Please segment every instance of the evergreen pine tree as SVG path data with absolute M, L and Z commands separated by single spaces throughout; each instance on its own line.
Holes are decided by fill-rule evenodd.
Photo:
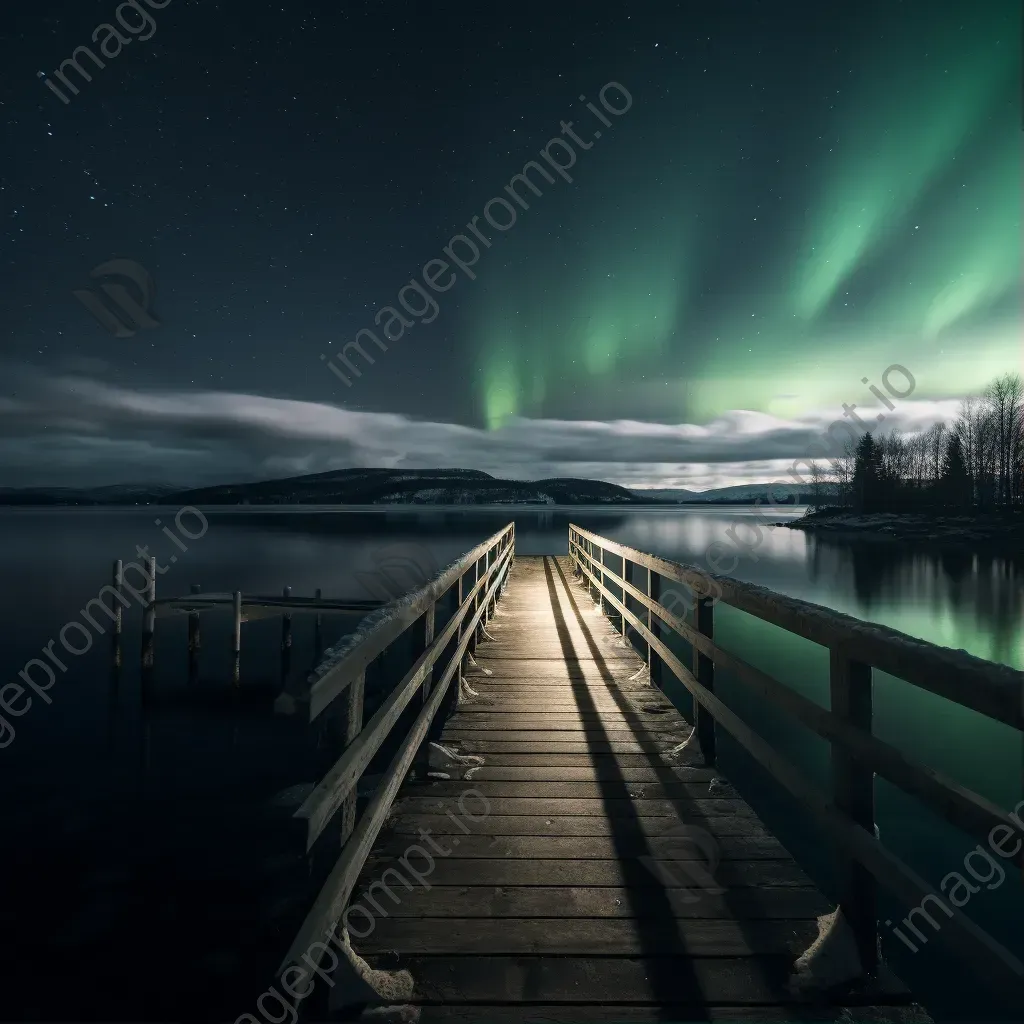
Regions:
M 962 507 L 972 504 L 973 494 L 972 482 L 966 463 L 960 438 L 955 433 L 947 443 L 941 472 L 940 493 L 945 504 Z
M 879 500 L 879 450 L 870 433 L 865 433 L 856 446 L 853 480 L 853 503 L 855 512 L 875 511 Z

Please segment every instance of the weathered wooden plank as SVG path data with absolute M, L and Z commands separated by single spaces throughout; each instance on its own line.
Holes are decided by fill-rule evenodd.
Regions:
M 546 715 L 542 713 L 501 714 L 483 712 L 477 713 L 462 712 L 451 720 L 449 727 L 452 731 L 510 730 L 574 731 L 587 734 L 612 732 L 649 733 L 677 733 L 687 727 L 681 721 L 662 716 L 641 721 L 621 714 L 595 715 Z
M 783 956 L 795 959 L 819 934 L 815 919 L 777 920 L 679 918 L 634 920 L 617 918 L 521 918 L 512 923 L 501 918 L 417 919 L 376 916 L 373 931 L 360 941 L 364 954 L 401 947 L 406 956 L 466 954 L 493 956 L 539 955 L 558 956 L 642 956 L 656 950 L 660 956 L 717 957 Z M 390 899 L 381 904 L 390 914 Z
M 651 729 L 660 726 L 678 729 L 686 727 L 686 723 L 677 709 L 664 707 L 653 701 L 648 705 L 641 699 L 636 708 L 628 701 L 616 701 L 601 709 L 590 701 L 587 694 L 580 693 L 575 704 L 561 711 L 551 707 L 535 695 L 531 706 L 511 706 L 507 703 L 500 711 L 471 701 L 462 707 L 449 724 L 461 728 L 471 728 L 476 722 L 493 720 L 497 714 L 508 728 L 522 728 L 524 723 L 549 721 L 562 726 L 575 728 L 582 724 L 604 723 L 612 728 L 627 728 L 634 727 Z
M 549 644 L 504 644 L 497 642 L 490 642 L 481 647 L 481 653 L 486 655 L 489 662 L 502 662 L 506 660 L 517 660 L 522 658 L 560 660 L 568 665 L 617 660 L 631 660 L 636 657 L 634 650 L 618 646 L 601 644 L 599 651 L 591 651 L 586 647 L 574 647 L 568 642 L 565 649 Z
M 429 879 L 431 885 L 468 886 L 628 886 L 632 888 L 664 887 L 663 882 L 637 860 L 514 859 L 499 857 L 488 859 L 437 859 Z M 715 880 L 730 891 L 742 887 L 797 886 L 809 887 L 812 880 L 789 858 L 754 860 L 723 860 L 715 870 Z M 360 884 L 364 886 L 381 877 L 385 869 L 394 866 L 395 858 L 374 853 L 367 862 L 360 877 Z
M 688 738 L 690 731 L 688 727 L 677 731 L 661 730 L 637 730 L 626 728 L 603 728 L 596 730 L 556 728 L 525 728 L 510 725 L 502 730 L 499 723 L 492 729 L 446 727 L 444 734 L 445 740 L 467 740 L 482 739 L 488 742 L 529 741 L 575 741 L 582 750 L 600 750 L 603 743 L 609 743 L 655 741 L 663 751 L 681 743 Z M 492 740 L 483 735 L 488 732 L 498 733 Z
M 571 718 L 566 715 L 480 715 L 456 717 L 445 731 L 445 736 L 449 730 L 457 733 L 489 731 L 495 729 L 504 732 L 572 732 L 583 738 L 590 736 L 597 738 L 617 734 L 614 738 L 622 738 L 626 735 L 652 735 L 660 733 L 680 737 L 680 741 L 689 735 L 688 727 L 678 722 L 670 721 L 635 722 L 623 716 L 610 716 L 606 719 L 590 718 Z
M 647 686 L 627 688 L 617 685 L 613 687 L 606 684 L 583 684 L 573 687 L 568 684 L 550 684 L 524 687 L 502 682 L 494 683 L 488 678 L 474 677 L 474 688 L 479 695 L 467 705 L 467 709 L 484 708 L 486 700 L 496 702 L 500 707 L 522 712 L 523 706 L 540 705 L 546 710 L 555 710 L 561 706 L 571 711 L 600 706 L 610 709 L 661 708 L 666 712 L 678 714 L 678 710 L 664 699 L 661 693 Z
M 773 887 L 737 889 L 722 895 L 686 888 L 644 889 L 621 886 L 433 886 L 429 889 L 417 887 L 410 892 L 400 885 L 392 887 L 398 900 L 390 899 L 376 886 L 368 895 L 385 907 L 389 917 L 404 919 L 410 918 L 569 919 L 664 919 L 667 913 L 674 918 L 736 920 L 812 920 L 834 909 L 818 891 L 809 887 Z M 354 893 L 354 900 L 375 911 L 364 887 Z M 399 938 L 395 942 L 406 948 Z
M 710 790 L 711 783 L 701 782 L 667 781 L 627 782 L 619 776 L 603 781 L 485 780 L 474 774 L 471 780 L 472 786 L 490 800 L 495 797 L 527 797 L 539 799 L 646 799 L 695 800 L 714 796 L 719 799 L 740 799 L 730 784 L 716 780 L 713 794 Z M 416 788 L 417 795 L 423 798 L 458 798 L 467 788 L 465 781 L 446 780 L 429 782 Z
M 566 768 L 580 768 L 601 773 L 609 768 L 622 771 L 660 771 L 667 767 L 685 781 L 709 781 L 718 774 L 716 769 L 665 762 L 647 752 L 618 753 L 489 751 L 484 765 L 473 777 L 486 777 L 497 778 L 497 775 L 484 775 L 485 770 L 493 772 L 503 768 L 536 768 L 542 771 L 559 771 Z
M 743 801 L 710 799 L 690 800 L 625 799 L 574 799 L 488 798 L 488 814 L 530 814 L 548 817 L 558 814 L 592 815 L 616 818 L 623 817 L 668 816 L 687 823 L 697 823 L 705 816 L 735 815 L 753 817 L 753 812 Z M 395 807 L 405 813 L 430 813 L 453 808 L 454 802 L 451 798 L 417 796 L 400 797 L 395 803 Z M 417 793 L 419 789 L 413 788 L 410 792 Z
M 526 680 L 504 679 L 467 673 L 467 677 L 473 681 L 473 689 L 479 694 L 466 707 L 475 710 L 483 699 L 499 701 L 506 707 L 519 708 L 521 713 L 539 705 L 545 708 L 569 704 L 569 711 L 578 711 L 581 706 L 588 707 L 600 704 L 613 708 L 631 707 L 638 704 L 646 707 L 663 706 L 661 693 L 648 686 L 621 683 L 617 681 L 576 681 L 546 682 L 542 680 L 532 683 Z M 669 705 L 666 710 L 679 712 Z
M 472 769 L 472 779 L 475 785 L 482 782 L 593 782 L 653 783 L 660 781 L 671 781 L 703 784 L 705 793 L 712 780 L 716 780 L 716 795 L 735 795 L 728 783 L 721 782 L 714 769 L 677 767 L 666 765 L 656 766 L 648 759 L 644 766 L 631 767 L 612 761 L 596 765 L 592 763 L 558 766 L 542 765 L 512 765 L 494 764 L 495 758 L 489 757 L 485 765 Z M 506 792 L 502 795 L 519 795 Z M 548 755 L 549 759 L 558 755 Z
M 444 741 L 467 753 L 489 754 L 506 753 L 535 754 L 564 754 L 621 756 L 626 754 L 643 755 L 655 755 L 664 754 L 676 746 L 677 740 L 668 734 L 659 734 L 654 738 L 638 738 L 632 735 L 606 740 L 583 739 L 576 733 L 525 732 L 503 733 L 495 731 L 475 733 L 445 732 Z
M 610 675 L 616 683 L 627 680 L 632 673 L 628 664 L 623 660 L 618 660 L 604 668 L 600 667 L 592 660 L 567 664 L 561 658 L 553 659 L 530 658 L 497 660 L 489 659 L 482 648 L 478 660 L 479 667 L 490 669 L 497 679 L 500 670 L 500 678 L 511 680 L 533 680 L 538 683 L 574 681 L 605 682 Z
M 470 833 L 466 835 L 439 835 L 432 837 L 440 851 L 431 846 L 436 859 L 449 856 L 453 859 L 488 859 L 498 857 L 532 860 L 543 857 L 550 859 L 587 860 L 650 857 L 656 860 L 707 862 L 707 853 L 693 843 L 684 841 L 676 836 L 647 836 L 634 831 L 624 835 L 613 831 L 610 836 L 492 835 Z M 719 835 L 713 840 L 722 859 L 782 859 L 789 856 L 778 840 L 771 836 Z M 408 836 L 387 833 L 380 836 L 376 848 L 377 855 L 401 857 L 411 845 Z M 696 823 L 689 826 L 711 834 L 712 829 Z
M 630 836 L 665 836 L 678 830 L 679 820 L 669 817 L 609 819 L 594 815 L 559 815 L 548 817 L 533 815 L 500 815 L 491 813 L 481 820 L 472 823 L 472 832 L 477 835 L 510 836 L 614 836 L 622 838 Z M 756 818 L 728 815 L 703 817 L 699 826 L 715 836 L 745 836 L 771 838 L 771 834 Z M 419 828 L 427 829 L 434 835 L 457 834 L 450 818 L 443 814 L 402 814 L 397 815 L 388 822 L 391 831 L 398 834 L 415 834 Z

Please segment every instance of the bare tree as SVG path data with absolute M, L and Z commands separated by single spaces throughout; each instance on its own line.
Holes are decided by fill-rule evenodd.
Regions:
M 828 497 L 829 485 L 833 473 L 825 466 L 815 459 L 810 462 L 810 479 L 811 505 L 815 508 L 821 508 L 829 503 Z
M 851 505 L 853 500 L 853 486 L 852 488 L 856 454 L 856 443 L 852 438 L 848 438 L 843 444 L 840 452 L 831 458 L 832 476 L 837 488 L 837 504 L 844 506 Z

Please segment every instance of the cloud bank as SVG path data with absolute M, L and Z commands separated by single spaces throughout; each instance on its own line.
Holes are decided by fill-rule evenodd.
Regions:
M 663 424 L 623 419 L 611 421 L 511 418 L 498 431 L 446 422 L 416 420 L 400 414 L 356 411 L 329 404 L 225 391 L 156 391 L 115 386 L 84 375 L 31 380 L 12 398 L 0 398 L 0 484 L 7 486 L 81 486 L 137 482 L 165 482 L 182 486 L 261 479 L 355 467 L 420 468 L 454 467 L 476 469 L 511 479 L 572 476 L 607 480 L 627 486 L 705 488 L 775 479 L 820 440 L 830 423 L 843 415 L 837 408 L 789 419 L 745 410 L 732 410 L 705 424 Z M 915 401 L 911 399 L 897 403 L 882 427 L 916 431 L 956 415 L 957 400 Z M 876 409 L 858 410 L 872 424 Z

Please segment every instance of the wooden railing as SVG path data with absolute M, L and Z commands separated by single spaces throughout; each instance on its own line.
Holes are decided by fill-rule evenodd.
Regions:
M 799 801 L 833 842 L 840 867 L 838 903 L 856 938 L 863 968 L 872 972 L 878 961 L 877 883 L 907 906 L 935 910 L 936 890 L 879 842 L 875 832 L 874 775 L 882 776 L 973 837 L 989 842 L 997 833 L 1003 837 L 1000 848 L 1024 831 L 1020 819 L 937 771 L 918 763 L 872 734 L 872 668 L 876 668 L 1018 730 L 1024 730 L 1024 673 L 998 665 L 755 586 L 656 557 L 569 525 L 569 555 L 576 572 L 605 609 L 619 616 L 624 635 L 628 624 L 645 643 L 652 684 L 658 686 L 667 668 L 693 696 L 696 737 L 706 763 L 716 761 L 716 730 L 723 727 L 769 774 Z M 831 708 L 826 709 L 714 643 L 713 606 L 720 601 L 829 649 Z M 715 668 L 727 669 L 739 682 L 832 744 L 832 794 L 823 792 L 715 695 Z M 946 900 L 936 923 L 940 938 L 971 963 L 1016 1008 L 1024 991 L 1024 964 Z M 667 632 L 674 633 L 692 646 L 693 666 L 687 669 L 664 641 Z M 692 597 L 687 600 L 674 590 L 670 608 L 663 601 L 666 580 L 683 585 Z M 630 582 L 629 564 L 647 570 L 644 590 Z M 692 613 L 692 626 L 676 613 L 679 603 Z M 1009 860 L 1022 864 L 1020 842 Z M 630 598 L 645 610 L 639 615 L 628 607 Z M 619 566 L 606 564 L 609 555 Z
M 305 710 L 312 722 L 337 700 L 343 702 L 341 718 L 343 753 L 294 815 L 304 830 L 307 851 L 311 851 L 335 815 L 340 815 L 341 853 L 284 959 L 279 972 L 321 961 L 323 945 L 336 928 L 373 844 L 385 820 L 400 785 L 411 770 L 426 772 L 429 758 L 429 733 L 454 676 L 459 686 L 464 658 L 475 650 L 478 635 L 495 608 L 514 559 L 514 522 L 471 550 L 422 589 L 382 608 L 332 666 L 301 695 L 284 695 L 283 711 Z M 363 725 L 364 686 L 368 667 L 410 630 L 417 649 L 413 664 L 392 689 L 376 713 Z M 418 695 L 420 708 L 364 811 L 356 821 L 357 783 L 410 704 Z M 457 597 L 455 612 L 440 631 L 435 634 L 435 608 L 455 588 Z M 442 665 L 441 659 L 451 645 L 451 653 Z

